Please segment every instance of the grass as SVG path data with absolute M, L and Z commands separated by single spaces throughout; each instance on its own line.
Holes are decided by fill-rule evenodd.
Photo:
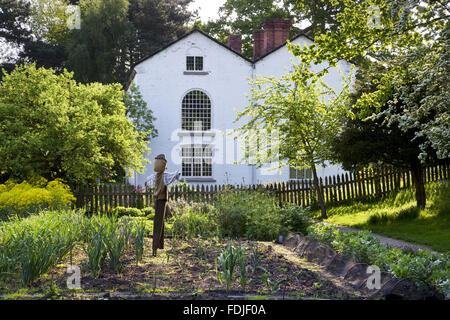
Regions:
M 419 210 L 416 206 L 414 194 L 414 190 L 403 190 L 395 194 L 393 194 L 379 201 L 375 201 L 363 203 L 360 202 L 347 205 L 332 207 L 328 209 L 328 218 L 326 222 L 339 225 L 353 227 L 368 230 L 386 236 L 418 244 L 425 245 L 437 251 L 445 253 L 450 252 L 450 184 L 448 180 L 441 183 L 431 183 L 426 186 L 427 200 L 427 207 L 423 210 Z M 315 217 L 321 216 L 318 210 L 313 213 Z

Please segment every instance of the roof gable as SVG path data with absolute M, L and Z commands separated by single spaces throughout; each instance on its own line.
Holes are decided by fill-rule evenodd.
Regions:
M 254 62 L 241 54 L 233 50 L 223 43 L 204 32 L 196 27 L 190 31 L 179 38 L 169 43 L 161 48 L 157 50 L 133 64 L 130 69 L 132 70 L 138 65 L 146 60 L 163 51 L 178 42 L 196 32 L 204 36 L 210 40 L 216 43 L 236 55 L 250 63 Z

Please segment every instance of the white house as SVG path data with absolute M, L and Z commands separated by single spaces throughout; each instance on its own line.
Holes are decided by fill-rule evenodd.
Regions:
M 226 134 L 243 123 L 232 123 L 237 114 L 235 110 L 243 110 L 248 104 L 247 96 L 250 92 L 249 81 L 259 75 L 280 77 L 291 69 L 294 57 L 286 48 L 290 25 L 289 20 L 271 19 L 263 22 L 263 29 L 253 31 L 254 47 L 254 58 L 250 60 L 241 54 L 241 35 L 229 35 L 227 46 L 198 29 L 194 29 L 180 38 L 141 60 L 133 66 L 132 79 L 139 87 L 143 97 L 157 118 L 154 124 L 160 134 L 150 142 L 151 160 L 158 154 L 165 153 L 168 161 L 168 171 L 180 170 L 182 179 L 194 184 L 250 184 L 297 179 L 311 179 L 309 170 L 294 170 L 286 167 L 281 170 L 271 170 L 244 163 L 236 164 L 242 157 L 243 149 L 238 137 Z M 343 78 L 334 67 L 324 79 L 338 92 Z M 153 164 L 148 164 L 145 174 L 136 174 L 130 183 L 143 185 L 146 177 L 153 173 Z M 295 44 L 312 45 L 314 40 L 302 33 L 289 40 Z M 338 166 L 319 168 L 318 173 L 321 176 L 343 173 Z M 342 61 L 339 64 L 340 71 L 345 74 L 350 73 L 350 63 Z

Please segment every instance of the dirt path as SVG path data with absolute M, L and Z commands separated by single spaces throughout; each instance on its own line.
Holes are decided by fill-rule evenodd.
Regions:
M 401 240 L 380 235 L 372 232 L 372 235 L 380 240 L 380 243 L 384 244 L 384 245 L 405 250 L 411 250 L 416 251 L 419 249 L 426 250 L 438 254 L 438 252 L 433 250 L 427 246 L 415 244 Z M 338 225 L 322 222 L 323 224 L 328 225 L 332 225 L 344 232 L 361 231 L 363 230 L 351 227 Z

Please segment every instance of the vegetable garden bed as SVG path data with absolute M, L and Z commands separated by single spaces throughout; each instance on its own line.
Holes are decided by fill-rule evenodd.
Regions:
M 234 245 L 241 245 L 248 253 L 247 267 L 248 279 L 245 291 L 241 288 L 237 274 L 228 293 L 225 284 L 219 281 L 216 260 L 221 251 L 227 247 L 227 240 L 209 239 L 194 239 L 172 243 L 172 239 L 165 239 L 165 250 L 159 250 L 157 257 L 151 257 L 151 238 L 146 238 L 144 255 L 142 261 L 136 265 L 133 244 L 121 257 L 122 269 L 118 275 L 106 262 L 97 278 L 92 277 L 86 265 L 87 257 L 85 252 L 80 246 L 73 250 L 72 263 L 81 267 L 81 289 L 67 290 L 67 268 L 70 264 L 70 255 L 26 290 L 18 290 L 12 287 L 2 290 L 2 299 L 26 299 L 186 299 L 362 299 L 369 295 L 355 289 L 317 265 L 299 257 L 284 246 L 268 242 L 244 241 L 233 241 Z M 251 255 L 258 250 L 259 262 Z

